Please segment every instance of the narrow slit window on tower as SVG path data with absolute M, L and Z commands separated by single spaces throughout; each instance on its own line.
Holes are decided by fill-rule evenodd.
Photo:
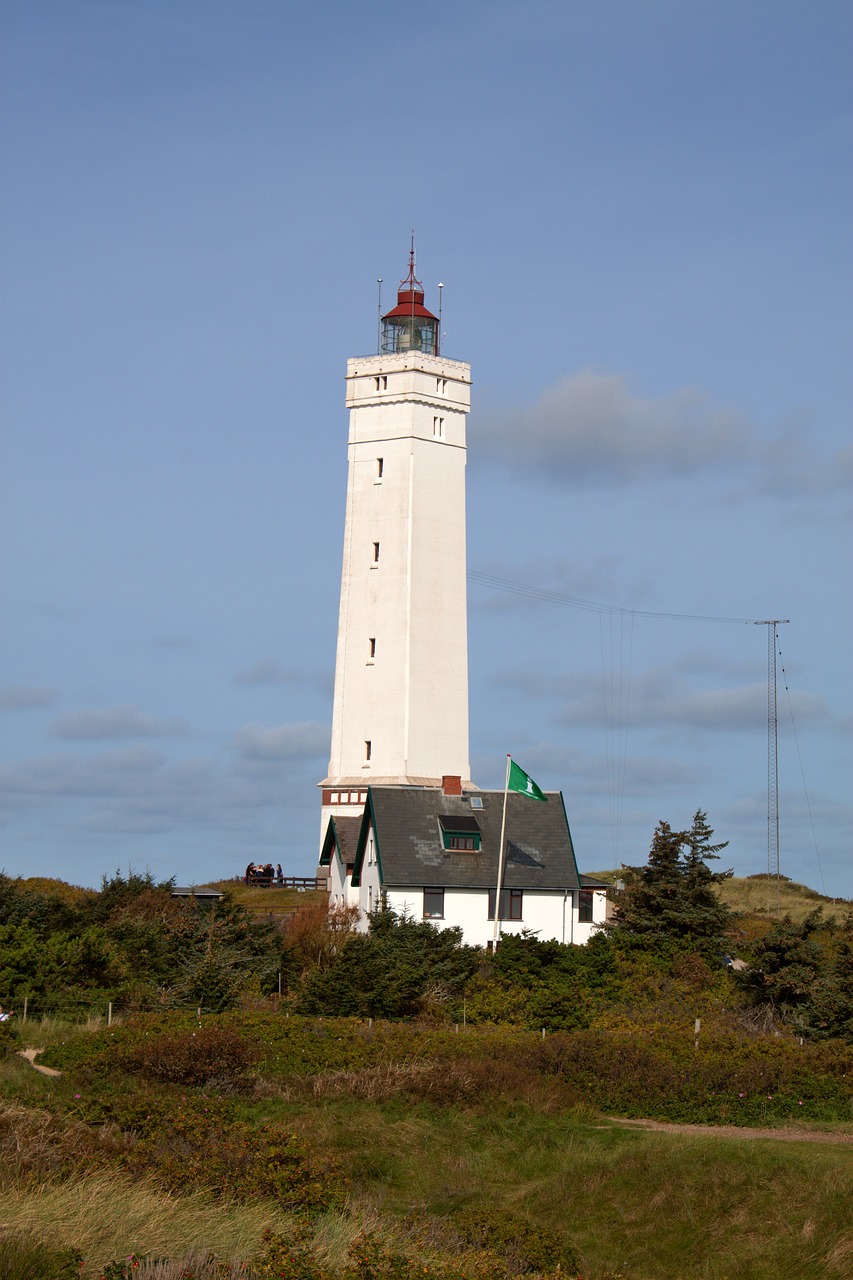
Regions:
M 375 658 L 376 650 L 376 641 L 375 637 L 370 637 L 368 642 L 369 652 L 369 660 L 373 660 Z
M 377 460 L 377 479 L 382 479 L 384 472 L 384 458 L 380 457 Z
M 443 438 L 444 432 L 444 418 L 436 416 L 433 423 L 434 435 L 437 438 Z
M 380 390 L 380 379 L 379 375 L 374 377 L 375 390 L 378 391 Z
M 370 762 L 372 755 L 372 740 L 365 740 L 365 762 Z
M 373 563 L 378 565 L 380 558 L 380 544 L 378 541 L 373 543 Z
M 388 384 L 388 380 L 387 376 L 382 376 L 382 389 L 386 391 Z

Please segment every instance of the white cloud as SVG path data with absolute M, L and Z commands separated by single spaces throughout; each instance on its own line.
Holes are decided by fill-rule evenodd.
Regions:
M 765 681 L 698 689 L 688 684 L 679 672 L 680 663 L 633 674 L 628 697 L 628 688 L 620 686 L 621 704 L 612 708 L 613 716 L 624 716 L 632 731 L 679 725 L 690 729 L 722 731 L 739 730 L 766 730 L 767 688 Z M 512 671 L 499 676 L 496 681 L 499 685 L 520 690 L 528 696 L 548 700 L 558 708 L 554 719 L 560 724 L 601 726 L 603 721 L 602 675 L 589 673 L 556 677 L 534 671 Z M 791 708 L 796 724 L 817 723 L 834 730 L 844 728 L 844 722 L 835 716 L 823 697 L 805 692 L 790 694 Z
M 45 817 L 67 836 L 72 829 L 106 833 L 146 833 L 195 830 L 258 833 L 272 812 L 283 810 L 289 797 L 313 793 L 313 779 L 306 779 L 302 761 L 295 758 L 287 770 L 269 768 L 264 760 L 244 760 L 235 769 L 206 757 L 172 760 L 147 746 L 139 745 L 87 754 L 68 751 L 0 767 L 0 793 L 8 822 L 27 813 Z
M 0 710 L 25 710 L 39 708 L 50 705 L 57 700 L 58 694 L 56 690 L 50 686 L 34 685 L 19 683 L 12 683 L 0 687 Z
M 471 433 L 476 445 L 472 455 L 524 466 L 577 486 L 621 487 L 647 480 L 718 474 L 739 492 L 744 489 L 782 497 L 811 497 L 848 489 L 853 481 L 853 452 L 847 450 L 828 460 L 818 458 L 805 426 L 789 427 L 771 437 L 762 436 L 740 412 L 716 405 L 706 393 L 689 386 L 659 397 L 645 397 L 632 391 L 624 374 L 586 370 L 560 380 L 531 405 L 511 411 L 484 412 L 472 419 Z
M 165 757 L 149 748 L 140 746 L 103 752 L 96 756 L 68 753 L 59 753 L 0 767 L 0 791 L 14 801 L 27 796 L 123 796 L 134 793 L 164 767 Z
M 234 737 L 234 747 L 238 754 L 245 759 L 257 761 L 287 760 L 303 757 L 318 758 L 329 752 L 329 727 L 315 722 L 298 722 L 269 727 L 256 723 L 246 724 Z
M 183 720 L 153 716 L 132 705 L 123 705 L 99 710 L 88 710 L 69 713 L 59 717 L 51 726 L 51 735 L 57 738 L 79 740 L 125 739 L 178 736 L 187 733 L 187 727 Z

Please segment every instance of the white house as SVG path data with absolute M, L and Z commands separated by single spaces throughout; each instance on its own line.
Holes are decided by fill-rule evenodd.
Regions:
M 443 787 L 386 786 L 369 788 L 361 817 L 331 816 L 319 860 L 329 871 L 330 906 L 357 904 L 360 911 L 359 929 L 367 930 L 369 914 L 383 903 L 401 915 L 426 920 L 440 928 L 460 926 L 465 943 L 486 947 L 493 941 L 500 836 L 504 795 L 503 791 L 463 791 L 457 778 L 445 778 Z M 541 940 L 585 944 L 606 916 L 606 886 L 578 873 L 562 792 L 550 792 L 544 804 L 512 792 L 507 797 L 506 850 L 500 901 L 500 934 L 531 932 Z

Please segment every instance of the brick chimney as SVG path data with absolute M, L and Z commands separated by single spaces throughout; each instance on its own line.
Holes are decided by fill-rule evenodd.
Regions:
M 443 775 L 442 780 L 442 791 L 445 796 L 462 796 L 461 776 L 455 775 Z

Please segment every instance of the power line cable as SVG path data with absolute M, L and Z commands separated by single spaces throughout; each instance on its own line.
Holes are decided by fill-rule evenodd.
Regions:
M 668 620 L 714 623 L 739 624 L 754 624 L 760 621 L 752 618 L 700 615 L 631 609 L 561 593 L 550 589 L 537 587 L 530 583 L 521 583 L 477 570 L 468 569 L 467 577 L 470 582 L 541 601 L 599 613 Z

